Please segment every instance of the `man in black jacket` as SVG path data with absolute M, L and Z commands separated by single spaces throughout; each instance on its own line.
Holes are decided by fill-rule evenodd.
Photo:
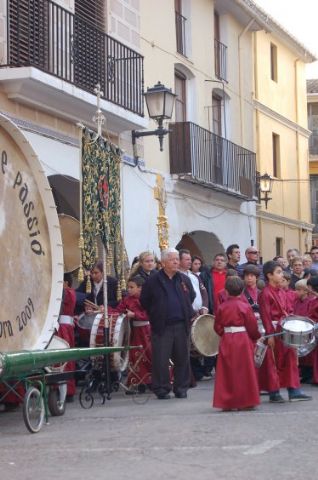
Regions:
M 159 272 L 151 276 L 143 287 L 140 299 L 141 304 L 149 314 L 152 332 L 152 388 L 158 399 L 169 399 L 171 388 L 169 366 L 169 360 L 173 360 L 174 368 L 174 377 L 173 390 L 176 398 L 186 398 L 190 379 L 189 360 L 189 343 L 190 321 L 194 314 L 192 304 L 195 298 L 195 293 L 190 280 L 187 276 L 178 271 L 179 267 L 179 255 L 177 250 L 169 249 L 162 252 L 161 260 L 163 267 Z

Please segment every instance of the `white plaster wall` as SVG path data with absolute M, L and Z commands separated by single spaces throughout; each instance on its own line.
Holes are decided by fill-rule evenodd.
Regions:
M 36 152 L 47 176 L 57 174 L 67 175 L 79 179 L 79 148 L 61 142 L 35 133 L 24 131 L 25 136 L 26 136 Z
M 195 231 L 204 231 L 215 234 L 225 248 L 232 243 L 238 243 L 243 251 L 247 248 L 256 237 L 255 202 L 244 202 L 240 204 L 238 199 L 225 200 L 225 195 L 217 193 L 207 189 L 202 193 L 187 191 L 188 185 L 180 188 L 174 181 L 166 178 L 167 204 L 166 212 L 169 225 L 169 239 L 170 247 L 175 247 L 181 239 L 183 234 Z M 124 235 L 127 252 L 130 260 L 143 250 L 150 250 L 159 253 L 157 229 L 158 202 L 154 199 L 153 190 L 156 180 L 155 174 L 149 173 L 142 173 L 138 168 L 134 168 L 124 165 L 123 170 L 123 181 Z

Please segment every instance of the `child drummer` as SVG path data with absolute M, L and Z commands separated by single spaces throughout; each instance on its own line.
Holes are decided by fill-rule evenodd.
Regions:
M 215 382 L 213 403 L 213 407 L 223 409 L 223 411 L 252 409 L 260 403 L 257 377 L 254 362 L 254 342 L 261 336 L 258 330 L 257 321 L 249 304 L 241 296 L 244 286 L 243 281 L 238 277 L 233 276 L 226 280 L 225 287 L 229 295 L 227 300 L 219 306 L 216 315 L 214 328 L 217 334 L 221 336 Z
M 141 305 L 139 300 L 143 284 L 145 283 L 145 279 L 141 275 L 137 275 L 129 279 L 128 284 L 128 296 L 124 297 L 116 308 L 119 313 L 125 313 L 130 322 L 131 326 L 130 345 L 142 345 L 143 350 L 130 350 L 129 357 L 129 370 L 127 380 L 127 386 L 131 388 L 135 386 L 138 387 L 138 391 L 143 394 L 146 390 L 146 387 L 151 388 L 151 358 L 152 354 L 151 347 L 151 332 L 150 325 L 147 313 Z
M 303 401 L 310 400 L 313 398 L 304 394 L 300 389 L 299 373 L 297 363 L 297 355 L 295 349 L 285 346 L 280 336 L 268 338 L 267 342 L 269 347 L 262 365 L 259 370 L 259 377 L 260 389 L 269 392 L 269 400 L 273 403 L 284 403 L 285 401 L 280 392 L 280 388 L 287 388 L 288 391 L 289 401 Z M 267 261 L 263 267 L 263 273 L 268 283 L 262 291 L 259 297 L 260 314 L 266 335 L 274 334 L 281 331 L 281 322 L 290 312 L 286 293 L 282 288 L 283 271 L 280 265 L 274 261 Z

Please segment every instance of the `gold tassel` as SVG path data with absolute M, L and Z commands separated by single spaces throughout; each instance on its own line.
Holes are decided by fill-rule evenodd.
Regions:
M 82 265 L 82 263 L 81 263 L 79 268 L 78 275 L 78 282 L 81 283 L 84 281 L 84 273 Z
M 86 293 L 88 293 L 88 294 L 92 292 L 92 287 L 90 277 L 90 275 L 87 276 L 86 289 Z
M 113 246 L 114 245 L 110 244 L 108 249 L 107 262 L 107 275 L 112 275 L 113 256 Z
M 117 299 L 119 302 L 122 298 L 121 282 L 119 281 L 118 280 L 117 289 Z

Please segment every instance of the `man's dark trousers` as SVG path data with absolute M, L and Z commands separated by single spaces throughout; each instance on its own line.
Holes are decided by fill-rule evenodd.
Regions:
M 171 391 L 169 364 L 169 358 L 173 363 L 173 378 L 174 376 L 173 389 L 174 393 L 178 395 L 186 392 L 189 386 L 190 373 L 189 362 L 189 337 L 184 322 L 179 322 L 173 325 L 167 325 L 162 334 L 152 333 L 152 388 L 154 393 L 158 396 L 165 395 Z

